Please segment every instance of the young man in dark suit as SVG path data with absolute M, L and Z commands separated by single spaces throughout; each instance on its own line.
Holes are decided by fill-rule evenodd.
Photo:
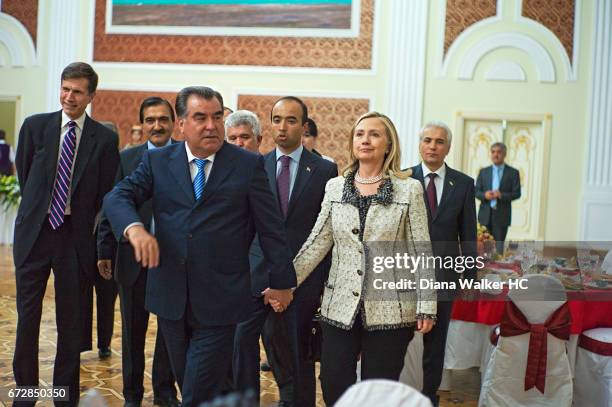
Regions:
M 122 350 L 123 392 L 126 407 L 140 406 L 144 392 L 143 384 L 145 363 L 145 342 L 148 325 L 149 313 L 145 308 L 145 297 L 148 269 L 143 267 L 135 260 L 132 246 L 126 241 L 116 242 L 107 219 L 103 216 L 98 232 L 98 265 L 99 274 L 108 281 L 113 277 L 112 264 L 114 258 L 114 276 L 119 288 L 122 322 Z M 141 103 L 139 116 L 143 133 L 148 141 L 141 145 L 121 152 L 120 163 L 116 177 L 117 183 L 131 173 L 138 167 L 145 151 L 167 146 L 171 144 L 175 120 L 174 110 L 168 101 L 159 97 L 148 97 Z M 158 327 L 153 360 L 152 379 L 155 405 L 164 406 L 178 406 L 177 393 L 168 355 L 161 331 Z M 147 230 L 154 235 L 154 223 L 152 217 L 152 203 L 149 199 L 140 206 L 138 213 Z
M 16 164 L 22 198 L 15 223 L 14 254 L 16 276 L 18 323 L 13 368 L 17 386 L 38 386 L 38 341 L 43 300 L 49 274 L 53 269 L 55 282 L 56 320 L 58 330 L 57 349 L 53 378 L 53 386 L 69 386 L 69 401 L 61 404 L 77 406 L 79 398 L 79 375 L 81 334 L 80 293 L 84 270 L 90 270 L 95 261 L 96 252 L 94 231 L 95 217 L 101 208 L 103 197 L 112 187 L 119 159 L 117 135 L 87 115 L 85 109 L 95 96 L 98 76 L 88 64 L 76 62 L 69 65 L 62 71 L 60 93 L 61 111 L 35 115 L 26 119 L 20 131 L 16 159 Z M 16 406 L 34 405 L 34 402 L 15 402 Z
M 252 302 L 248 254 L 252 239 L 248 225 L 253 221 L 270 268 L 270 287 L 261 301 L 275 300 L 287 307 L 293 296 L 291 290 L 297 283 L 281 218 L 268 185 L 262 157 L 224 142 L 223 113 L 223 98 L 211 88 L 192 86 L 179 91 L 175 104 L 179 127 L 186 141 L 144 153 L 141 164 L 133 173 L 118 184 L 105 198 L 104 209 L 117 239 L 127 239 L 134 248 L 136 261 L 149 268 L 145 307 L 156 314 L 167 346 L 173 370 L 181 387 L 183 406 L 190 407 L 214 398 L 222 391 L 232 358 L 234 335 L 237 323 L 250 316 Z M 155 223 L 155 238 L 146 230 L 136 208 L 152 198 Z
M 474 183 L 472 178 L 449 167 L 444 161 L 449 152 L 452 139 L 452 131 L 442 122 L 432 122 L 425 125 L 421 131 L 419 148 L 422 161 L 419 165 L 412 167 L 412 177 L 423 183 L 425 202 L 428 210 L 429 230 L 434 255 L 443 257 L 476 256 L 476 221 Z M 437 393 L 442 377 L 445 347 L 453 300 L 457 294 L 455 290 L 438 290 L 438 302 L 437 321 L 432 330 L 423 337 L 424 344 L 423 359 L 423 392 L 436 407 L 439 401 Z M 476 269 L 469 269 L 460 274 L 451 269 L 436 269 L 436 281 L 454 282 L 458 285 L 459 278 L 472 279 L 476 278 Z
M 264 156 L 269 185 L 284 217 L 284 223 L 291 252 L 295 256 L 309 235 L 319 213 L 327 182 L 338 175 L 337 165 L 315 155 L 302 146 L 302 137 L 307 126 L 308 110 L 304 102 L 298 98 L 289 96 L 279 99 L 274 105 L 271 112 L 272 134 L 277 148 Z M 263 338 L 268 358 L 279 387 L 281 404 L 299 407 L 314 407 L 316 403 L 316 381 L 314 371 L 314 360 L 307 360 L 307 350 L 312 320 L 319 305 L 323 284 L 331 264 L 326 259 L 295 292 L 294 300 L 286 311 L 278 315 L 274 314 L 264 330 Z M 250 318 L 238 326 L 236 341 L 239 347 L 235 350 L 236 384 L 238 389 L 244 391 L 250 388 L 259 391 L 259 355 L 257 343 L 270 309 L 255 298 L 254 302 L 259 305 Z M 251 269 L 266 271 L 265 257 L 258 253 L 257 240 L 251 251 Z
M 488 229 L 496 240 L 496 246 L 498 254 L 503 254 L 504 243 L 511 220 L 511 205 L 512 201 L 520 198 L 521 194 L 520 176 L 518 170 L 506 164 L 505 160 L 507 148 L 504 143 L 498 142 L 491 145 L 491 155 L 492 165 L 481 169 L 478 175 L 475 189 L 476 197 L 481 201 L 478 214 L 478 221 Z

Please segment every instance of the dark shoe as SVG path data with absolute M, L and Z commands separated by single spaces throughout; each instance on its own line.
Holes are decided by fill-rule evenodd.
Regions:
M 126 401 L 124 405 L 124 407 L 141 407 L 141 402 L 130 401 Z
M 110 358 L 111 356 L 111 352 L 110 348 L 100 348 L 98 352 L 99 358 L 100 360 L 104 360 Z
M 167 407 L 180 407 L 181 403 L 178 399 L 174 398 L 163 399 L 159 398 L 155 398 L 154 401 L 154 405 L 158 406 Z
M 270 372 L 272 370 L 271 367 L 267 361 L 263 361 L 260 366 L 260 370 L 264 372 Z

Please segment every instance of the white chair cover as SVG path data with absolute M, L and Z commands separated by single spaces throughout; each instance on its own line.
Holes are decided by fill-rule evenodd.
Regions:
M 394 407 L 431 407 L 432 405 L 429 399 L 413 388 L 407 385 L 398 382 L 387 380 L 366 380 L 355 384 L 348 389 L 334 405 L 336 407 L 371 407 L 375 406 Z
M 414 336 L 409 345 L 405 357 L 404 365 L 399 381 L 412 387 L 418 389 L 423 389 L 423 374 L 422 363 L 424 346 L 423 345 L 423 336 L 421 333 L 415 332 Z M 438 390 L 447 391 L 451 389 L 451 382 L 450 371 L 445 368 L 443 372 L 442 380 Z
M 10 207 L 6 212 L 4 207 L 0 206 L 0 244 L 5 244 L 9 245 L 13 243 L 14 227 L 17 211 L 17 207 Z
M 576 358 L 575 373 L 574 398 L 574 407 L 608 406 L 612 406 L 612 356 L 601 355 L 590 351 L 579 345 Z M 597 328 L 583 332 L 582 335 L 612 346 L 612 328 Z
M 569 362 L 566 352 L 565 342 L 547 333 L 547 369 L 544 395 L 535 387 L 527 391 L 524 390 L 525 376 L 529 346 L 530 333 L 510 337 L 500 337 L 486 368 L 479 401 L 480 407 L 503 407 L 530 406 L 571 407 L 573 388 Z M 524 277 L 528 280 L 528 288 L 524 290 L 515 290 L 510 293 L 510 298 L 524 315 L 529 323 L 544 323 L 566 300 L 565 291 L 561 283 L 555 277 L 543 275 L 529 275 Z

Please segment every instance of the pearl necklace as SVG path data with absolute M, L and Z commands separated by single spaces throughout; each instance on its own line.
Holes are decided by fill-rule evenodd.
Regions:
M 368 177 L 364 178 L 359 175 L 358 171 L 357 171 L 354 178 L 357 183 L 364 184 L 374 184 L 378 182 L 384 178 L 383 172 L 382 172 L 377 175 L 372 177 Z

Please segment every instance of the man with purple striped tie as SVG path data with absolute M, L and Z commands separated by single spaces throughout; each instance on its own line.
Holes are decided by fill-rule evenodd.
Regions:
M 66 386 L 70 393 L 65 401 L 56 401 L 56 405 L 78 405 L 81 333 L 81 289 L 85 280 L 94 277 L 84 274 L 91 272 L 96 260 L 96 245 L 94 231 L 95 217 L 101 208 L 103 196 L 112 188 L 119 159 L 117 134 L 87 116 L 85 109 L 94 97 L 98 79 L 97 75 L 89 64 L 76 62 L 69 65 L 62 71 L 60 95 L 61 111 L 35 115 L 27 118 L 20 131 L 16 157 L 16 165 L 22 198 L 15 221 L 14 256 L 16 276 L 18 322 L 13 367 L 17 386 L 38 386 L 38 341 L 43 300 L 50 271 L 54 272 L 57 336 L 57 351 L 53 375 L 53 386 Z M 34 401 L 15 400 L 14 406 L 34 406 Z

